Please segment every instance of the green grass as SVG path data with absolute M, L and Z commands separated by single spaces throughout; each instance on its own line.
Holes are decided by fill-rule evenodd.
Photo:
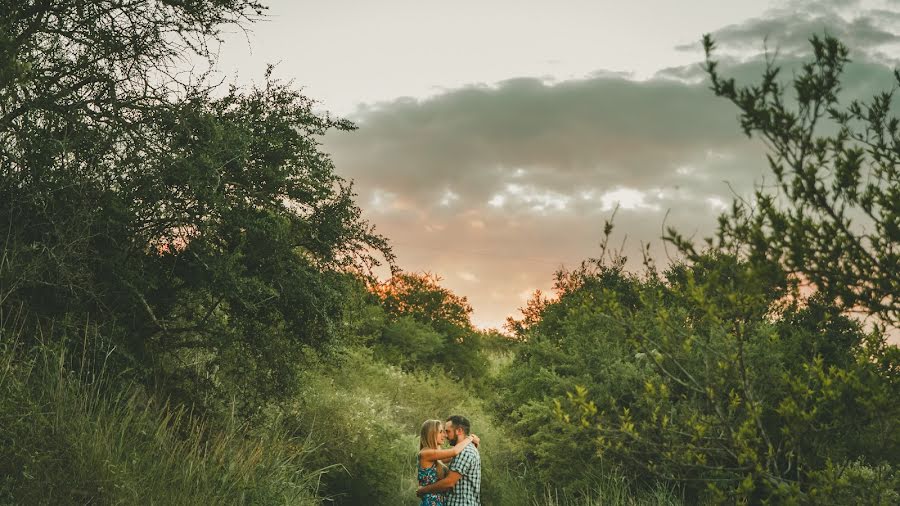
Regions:
M 535 495 L 531 500 L 532 506 L 679 506 L 683 503 L 678 499 L 674 491 L 660 485 L 638 492 L 624 479 L 612 476 L 608 476 L 596 479 L 593 485 L 588 489 L 574 493 L 568 493 L 547 487 L 542 494 Z
M 463 414 L 472 420 L 473 430 L 482 438 L 483 498 L 487 506 L 511 506 L 678 505 L 675 494 L 662 486 L 652 487 L 646 492 L 634 493 L 630 483 L 611 474 L 599 477 L 590 489 L 579 493 L 564 494 L 553 489 L 553 484 L 538 483 L 528 471 L 520 441 L 492 419 L 480 399 L 480 393 L 451 380 L 441 373 L 409 373 L 377 361 L 366 350 L 354 350 L 340 367 L 325 367 L 308 371 L 303 379 L 304 389 L 282 422 L 295 436 L 309 439 L 317 444 L 319 450 L 310 458 L 317 467 L 337 464 L 323 479 L 324 492 L 338 505 L 377 504 L 402 506 L 419 504 L 415 496 L 417 435 L 422 422 L 428 418 L 444 419 L 451 414 Z
M 149 397 L 138 387 L 114 384 L 116 377 L 86 378 L 67 366 L 65 354 L 45 348 L 22 353 L 6 338 L 0 344 L 0 504 L 155 504 L 176 505 L 217 504 L 319 504 L 315 490 L 320 473 L 306 470 L 303 460 L 310 450 L 302 442 L 273 432 L 256 434 L 246 427 L 233 425 L 226 430 L 213 432 L 183 408 L 174 408 Z
M 423 420 L 458 413 L 468 416 L 482 440 L 483 494 L 485 506 L 515 506 L 675 505 L 674 495 L 662 487 L 635 496 L 627 482 L 607 476 L 582 494 L 560 493 L 551 484 L 537 483 L 529 473 L 521 443 L 488 415 L 477 391 L 449 379 L 442 373 L 409 373 L 375 360 L 366 349 L 352 349 L 342 363 L 309 367 L 302 375 L 301 394 L 286 404 L 272 405 L 250 425 L 237 423 L 229 417 L 204 422 L 183 407 L 172 406 L 147 394 L 145 390 L 108 373 L 92 376 L 55 348 L 16 349 L 15 342 L 4 335 L 0 342 L 0 504 L 256 504 L 415 505 L 417 433 Z

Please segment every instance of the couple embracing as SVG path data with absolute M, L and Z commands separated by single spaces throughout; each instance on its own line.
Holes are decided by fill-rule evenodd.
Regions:
M 423 423 L 420 435 L 420 450 L 418 454 L 418 480 L 420 487 L 417 491 L 417 495 L 422 498 L 421 506 L 480 506 L 481 470 L 481 462 L 478 448 L 479 438 L 470 432 L 471 428 L 469 420 L 462 416 L 452 415 L 443 423 L 439 420 L 428 420 Z M 452 447 L 444 449 L 443 444 L 446 439 Z

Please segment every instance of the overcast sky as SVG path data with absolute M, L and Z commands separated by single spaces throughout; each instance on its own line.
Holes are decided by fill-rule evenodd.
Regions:
M 846 71 L 845 95 L 864 97 L 893 86 L 891 74 L 900 46 L 900 1 L 753 2 L 745 0 L 633 0 L 629 1 L 567 0 L 349 1 L 269 0 L 269 13 L 247 33 L 230 33 L 220 51 L 220 71 L 239 84 L 260 79 L 267 63 L 277 63 L 276 76 L 291 80 L 324 109 L 357 122 L 358 131 L 329 135 L 322 148 L 333 156 L 338 174 L 353 180 L 364 215 L 390 240 L 403 270 L 433 272 L 444 278 L 443 285 L 471 301 L 477 326 L 498 328 L 537 289 L 548 290 L 555 270 L 598 254 L 603 224 L 618 202 L 615 239 L 639 265 L 641 244 L 649 243 L 659 265 L 668 259 L 660 237 L 664 222 L 698 238 L 712 234 L 717 214 L 737 195 L 747 195 L 766 174 L 763 146 L 740 133 L 736 109 L 711 94 L 700 70 L 700 35 L 711 31 L 720 44 L 725 73 L 750 79 L 759 75 L 763 48 L 775 50 L 787 68 L 807 56 L 809 36 L 826 33 L 839 36 L 851 49 L 854 62 Z

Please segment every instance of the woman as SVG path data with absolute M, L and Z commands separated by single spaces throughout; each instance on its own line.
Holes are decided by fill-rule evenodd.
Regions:
M 441 448 L 444 442 L 445 436 L 442 422 L 438 420 L 427 420 L 423 423 L 420 433 L 420 450 L 418 454 L 418 482 L 420 487 L 437 482 L 445 476 L 447 471 L 442 461 L 457 456 L 469 443 L 478 444 L 478 437 L 471 433 L 467 438 L 461 440 L 453 447 L 446 449 Z M 421 506 L 443 506 L 445 497 L 441 492 L 432 494 L 425 494 L 422 498 Z

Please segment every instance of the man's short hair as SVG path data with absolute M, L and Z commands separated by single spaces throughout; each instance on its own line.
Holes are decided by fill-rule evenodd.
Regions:
M 447 422 L 448 421 L 452 423 L 454 428 L 462 428 L 464 435 L 469 435 L 471 427 L 470 421 L 463 416 L 459 415 L 452 415 L 447 418 Z

